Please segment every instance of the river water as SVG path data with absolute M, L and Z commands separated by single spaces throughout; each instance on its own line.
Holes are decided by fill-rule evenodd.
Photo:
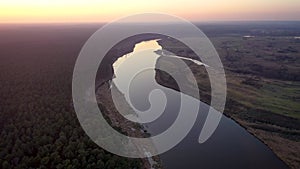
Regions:
M 221 168 L 228 169 L 275 169 L 288 168 L 269 148 L 239 125 L 235 122 L 224 115 L 217 129 L 210 139 L 199 145 L 198 139 L 209 109 L 209 105 L 197 100 L 201 106 L 195 123 L 192 129 L 186 137 L 176 146 L 172 149 L 160 155 L 162 162 L 164 168 L 169 169 L 217 169 Z M 154 121 L 144 124 L 147 130 L 152 135 L 156 135 L 167 129 L 176 119 L 180 105 L 181 100 L 180 93 L 174 90 L 162 86 L 157 83 L 154 78 L 156 73 L 154 69 L 148 69 L 135 75 L 134 81 L 139 83 L 132 83 L 130 88 L 136 90 L 130 95 L 130 101 L 135 108 L 141 111 L 145 111 L 151 106 L 148 100 L 149 92 L 154 89 L 159 89 L 163 91 L 167 99 L 166 107 L 162 115 Z M 121 92 L 125 93 L 131 80 L 127 77 L 128 73 L 136 70 L 135 68 L 144 64 L 150 64 L 155 65 L 156 61 L 160 56 L 154 52 L 162 47 L 157 43 L 156 39 L 136 44 L 135 48 L 133 52 L 125 55 L 117 60 L 113 65 L 115 73 L 115 77 L 112 81 Z M 195 99 L 184 94 L 184 99 L 194 101 Z M 200 66 L 199 61 L 193 61 Z

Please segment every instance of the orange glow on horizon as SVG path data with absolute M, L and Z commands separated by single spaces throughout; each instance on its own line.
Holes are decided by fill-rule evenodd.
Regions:
M 159 12 L 174 15 L 185 18 L 189 20 L 196 21 L 225 20 L 300 20 L 300 0 L 246 0 L 242 1 L 236 0 L 212 0 L 208 1 L 194 0 L 177 0 L 167 1 L 153 0 L 149 2 L 137 0 L 92 0 L 88 1 L 84 0 L 54 0 L 50 1 L 44 0 L 12 0 L 8 1 L 4 0 L 0 0 L 0 22 L 5 23 L 10 23 L 49 22 L 106 22 L 125 16 L 137 13 L 152 12 Z

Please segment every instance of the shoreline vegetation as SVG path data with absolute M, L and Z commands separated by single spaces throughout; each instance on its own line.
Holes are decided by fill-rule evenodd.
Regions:
M 123 134 L 131 137 L 135 137 L 142 138 L 149 137 L 150 135 L 144 126 L 130 121 L 125 119 L 118 111 L 115 107 L 111 96 L 111 88 L 114 88 L 116 92 L 118 99 L 124 100 L 120 102 L 123 103 L 127 103 L 124 96 L 117 88 L 113 83 L 111 85 L 108 80 L 99 86 L 96 92 L 97 102 L 100 109 L 103 115 L 110 125 L 116 130 Z M 159 156 L 152 156 L 154 157 L 141 158 L 143 168 L 148 169 L 162 169 L 161 161 L 160 160 Z M 129 105 L 125 104 L 121 106 L 125 111 L 129 112 L 133 112 Z M 140 150 L 141 153 L 147 153 L 143 150 Z

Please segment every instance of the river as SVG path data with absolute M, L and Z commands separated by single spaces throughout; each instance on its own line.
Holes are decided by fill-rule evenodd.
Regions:
M 192 129 L 186 137 L 176 146 L 172 149 L 160 155 L 164 169 L 198 169 L 202 168 L 217 169 L 222 168 L 227 169 L 256 169 L 260 168 L 267 169 L 273 169 L 288 168 L 268 147 L 252 135 L 248 133 L 245 129 L 229 118 L 223 116 L 217 129 L 210 139 L 201 144 L 197 142 L 210 106 L 198 100 L 200 105 L 200 109 L 195 123 Z M 130 88 L 135 90 L 129 98 L 137 110 L 146 111 L 150 106 L 148 99 L 149 92 L 154 89 L 159 89 L 163 91 L 167 99 L 166 107 L 162 115 L 157 119 L 152 122 L 143 124 L 151 135 L 156 135 L 164 131 L 173 123 L 177 116 L 181 100 L 179 92 L 159 85 L 155 80 L 155 69 L 148 69 L 135 75 L 134 81 L 139 83 L 132 83 Z M 146 64 L 150 64 L 155 65 L 156 61 L 160 57 L 155 51 L 162 49 L 155 39 L 136 44 L 134 51 L 119 58 L 113 65 L 115 76 L 112 81 L 121 92 L 125 93 L 130 81 L 127 76 L 129 72 L 133 73 L 136 69 L 134 68 Z M 183 99 L 194 101 L 195 98 L 185 95 Z M 192 60 L 200 66 L 203 66 L 198 61 Z M 177 59 L 186 59 L 181 57 Z

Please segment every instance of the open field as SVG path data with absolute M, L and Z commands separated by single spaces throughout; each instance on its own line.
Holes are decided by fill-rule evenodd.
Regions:
M 224 113 L 236 121 L 266 144 L 283 160 L 292 168 L 299 168 L 300 164 L 300 158 L 299 154 L 300 146 L 300 85 L 299 81 L 300 63 L 300 41 L 296 39 L 291 35 L 287 36 L 273 35 L 264 35 L 254 34 L 253 37 L 245 38 L 243 33 L 230 34 L 224 33 L 210 37 L 219 54 L 224 66 L 227 80 L 228 92 L 226 107 Z M 187 62 L 198 82 L 200 97 L 203 102 L 210 103 L 210 86 L 207 74 L 204 68 L 192 63 Z M 178 55 L 197 59 L 196 55 L 184 45 L 175 40 L 165 39 L 160 41 L 163 48 Z M 167 74 L 158 70 L 156 78 L 159 83 L 168 87 L 178 90 L 171 77 Z M 157 64 L 158 67 L 163 66 L 172 66 L 172 63 L 167 63 L 160 59 Z M 182 72 L 174 66 L 174 71 Z

